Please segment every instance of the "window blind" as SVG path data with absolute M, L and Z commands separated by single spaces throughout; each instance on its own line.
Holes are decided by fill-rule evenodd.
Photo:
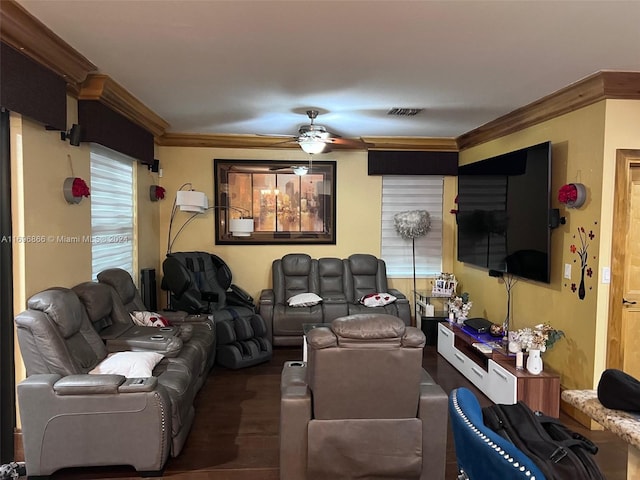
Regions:
M 412 240 L 402 238 L 396 231 L 394 224 L 394 214 L 412 210 L 425 210 L 429 213 L 431 226 L 427 235 L 415 239 L 416 277 L 428 277 L 440 273 L 442 268 L 442 220 L 443 190 L 444 180 L 442 176 L 394 176 L 383 176 L 382 203 L 382 248 L 381 255 L 387 265 L 387 276 L 392 277 L 413 277 Z
M 92 245 L 92 274 L 94 281 L 100 272 L 108 268 L 121 268 L 129 272 L 135 280 L 134 269 L 134 168 L 135 160 L 129 157 L 96 144 L 91 145 L 91 203 Z

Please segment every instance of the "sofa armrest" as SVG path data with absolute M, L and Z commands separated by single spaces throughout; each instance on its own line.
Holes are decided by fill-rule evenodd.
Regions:
M 17 391 L 22 427 L 24 450 L 28 476 L 49 475 L 62 468 L 78 465 L 78 452 L 82 452 L 83 465 L 132 465 L 137 471 L 158 471 L 162 469 L 170 453 L 171 430 L 171 404 L 167 392 L 158 384 L 156 379 L 150 380 L 144 391 L 127 390 L 127 378 L 117 375 L 73 375 L 66 378 L 56 374 L 31 375 L 17 385 Z
M 81 374 L 79 375 L 70 375 L 62 378 L 53 384 L 53 390 L 58 395 L 76 395 L 99 394 L 117 394 L 120 386 L 125 382 L 126 378 L 121 375 L 109 374 L 99 375 Z
M 388 293 L 394 296 L 398 300 L 404 300 L 408 301 L 407 297 L 400 291 L 396 289 L 390 288 L 392 289 L 388 289 Z
M 269 305 L 273 305 L 275 301 L 275 294 L 273 289 L 263 289 L 261 292 L 259 299 L 259 304 Z
M 105 374 L 92 375 L 88 374 L 81 374 L 79 375 L 70 375 L 62 378 L 53 384 L 53 390 L 58 396 L 71 395 L 110 394 L 123 393 L 146 392 L 154 390 L 157 386 L 157 377 L 135 378 L 127 378 L 121 375 Z
M 125 335 L 117 338 L 106 340 L 106 347 L 109 353 L 125 351 L 148 351 L 162 353 L 165 357 L 170 358 L 178 356 L 184 343 L 181 339 L 170 334 L 166 335 L 158 329 L 157 333 L 150 334 L 148 333 Z
M 448 396 L 440 386 L 434 383 L 429 383 L 430 376 L 423 375 L 421 379 L 418 417 L 422 420 L 423 430 L 423 462 L 421 479 L 445 479 L 445 474 L 448 418 Z
M 266 338 L 273 344 L 273 322 L 275 298 L 275 294 L 273 289 L 263 289 L 260 294 L 258 306 L 258 312 L 265 322 L 267 330 Z
M 308 424 L 311 419 L 311 396 L 306 379 L 306 372 L 307 368 L 305 362 L 286 362 L 283 368 L 281 380 L 280 446 L 280 480 L 298 480 L 306 478 L 307 452 L 307 432 Z

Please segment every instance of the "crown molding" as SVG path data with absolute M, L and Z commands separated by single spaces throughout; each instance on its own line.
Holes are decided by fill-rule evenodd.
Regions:
M 129 92 L 107 75 L 99 74 L 90 74 L 83 83 L 78 94 L 78 100 L 97 100 L 150 132 L 156 137 L 162 136 L 169 126 L 167 122 L 146 106 Z
M 460 151 L 507 135 L 606 99 L 623 99 L 640 100 L 640 72 L 600 71 L 553 93 L 483 125 L 458 137 L 457 144 Z
M 412 137 L 400 136 L 394 137 L 368 136 L 361 139 L 372 145 L 367 149 L 372 150 L 405 150 L 428 151 L 452 151 L 457 152 L 458 150 L 456 139 L 452 137 Z
M 97 70 L 96 66 L 65 42 L 41 22 L 34 17 L 20 5 L 13 0 L 1 0 L 0 5 L 0 40 L 14 48 L 67 80 L 68 90 L 72 93 L 76 92 L 89 73 Z

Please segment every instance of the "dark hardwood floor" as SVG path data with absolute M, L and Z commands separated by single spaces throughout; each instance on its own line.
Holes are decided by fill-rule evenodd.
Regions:
M 277 480 L 279 476 L 279 442 L 278 438 L 280 381 L 281 368 L 285 361 L 301 359 L 301 348 L 277 348 L 272 359 L 269 363 L 245 369 L 233 371 L 216 366 L 196 399 L 196 415 L 194 424 L 183 450 L 177 458 L 169 458 L 163 477 L 181 480 Z M 601 448 L 596 457 L 603 472 L 608 480 L 626 480 L 627 445 L 615 435 L 605 431 L 590 431 L 562 413 L 561 421 L 594 441 Z M 435 347 L 426 346 L 423 365 L 447 393 L 458 386 L 466 386 L 476 393 L 482 405 L 490 405 L 490 401 L 463 377 L 445 360 L 437 354 Z M 139 478 L 131 467 L 66 469 L 53 474 L 52 479 L 135 479 Z M 448 437 L 446 478 L 452 480 L 456 478 L 457 469 L 451 432 Z

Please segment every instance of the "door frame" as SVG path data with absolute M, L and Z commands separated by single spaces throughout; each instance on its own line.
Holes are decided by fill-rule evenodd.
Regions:
M 640 167 L 640 149 L 617 149 L 616 154 L 616 164 L 614 188 L 613 220 L 614 232 L 612 237 L 611 256 L 611 280 L 609 296 L 606 368 L 623 369 L 624 351 L 622 315 L 622 301 L 625 275 L 624 268 L 626 264 L 626 248 L 629 225 L 630 190 L 631 168 Z

